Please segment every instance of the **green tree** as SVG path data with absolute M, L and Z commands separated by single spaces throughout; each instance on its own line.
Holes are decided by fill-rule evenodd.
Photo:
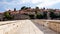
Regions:
M 35 13 L 36 15 L 38 10 L 39 12 L 39 7 L 36 7 L 35 9 Z
M 50 9 L 47 13 L 47 18 L 49 19 L 53 19 L 55 16 L 54 12 L 55 10 Z
M 20 10 L 23 10 L 27 7 L 25 6 L 24 6 L 20 8 L 22 9 Z
M 39 7 L 34 8 L 37 9 L 39 9 Z
M 47 12 L 43 12 L 43 18 L 46 19 L 47 19 Z
M 36 18 L 39 19 L 43 19 L 43 15 L 41 14 L 36 14 Z
M 9 12 L 4 12 L 4 16 L 6 17 L 3 17 L 9 20 L 12 19 L 12 18 Z
M 34 15 L 30 14 L 32 15 L 29 15 L 30 19 L 34 19 Z
M 22 9 L 20 10 L 25 10 L 29 8 L 29 7 L 24 6 L 20 8 Z
M 55 18 L 57 16 L 53 13 L 55 12 L 50 12 L 50 15 L 51 19 Z

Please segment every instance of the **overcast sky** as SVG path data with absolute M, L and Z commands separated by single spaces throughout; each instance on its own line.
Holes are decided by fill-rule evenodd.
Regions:
M 43 7 L 48 8 L 52 8 L 56 9 L 54 8 L 60 9 L 60 0 L 0 0 L 0 12 L 3 12 L 10 9 L 13 10 L 15 8 L 17 8 L 17 10 L 21 8 L 23 6 L 34 7 L 38 6 L 39 8 L 43 8 Z

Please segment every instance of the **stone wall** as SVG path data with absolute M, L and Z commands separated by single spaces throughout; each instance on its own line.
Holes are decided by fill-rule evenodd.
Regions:
M 50 21 L 48 24 L 49 28 L 57 32 L 60 32 L 60 22 L 58 22 Z
M 57 32 L 60 32 L 60 20 L 32 20 L 33 22 L 38 23 L 41 25 L 45 26 Z

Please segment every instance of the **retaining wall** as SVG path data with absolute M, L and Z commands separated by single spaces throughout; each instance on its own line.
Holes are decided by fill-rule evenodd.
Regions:
M 41 25 L 45 26 L 57 32 L 60 32 L 60 20 L 33 20 L 33 22 L 38 23 Z

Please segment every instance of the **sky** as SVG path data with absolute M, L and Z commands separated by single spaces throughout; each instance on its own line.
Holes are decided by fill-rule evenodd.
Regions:
M 18 11 L 22 6 L 32 7 L 32 8 L 36 7 L 43 8 L 43 7 L 47 8 L 60 9 L 60 0 L 0 0 L 0 12 L 3 12 L 10 9 L 11 10 L 13 10 L 15 7 Z

